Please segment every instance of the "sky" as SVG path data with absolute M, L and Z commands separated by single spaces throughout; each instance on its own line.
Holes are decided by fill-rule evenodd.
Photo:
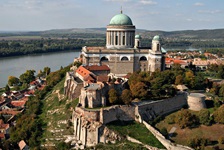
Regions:
M 158 30 L 168 31 L 185 30 L 212 29 L 224 28 L 224 0 L 0 0 L 0 31 L 41 31 L 53 29 L 85 28 L 95 28 L 106 27 L 114 15 L 119 14 L 122 6 L 123 13 L 129 16 L 137 29 Z

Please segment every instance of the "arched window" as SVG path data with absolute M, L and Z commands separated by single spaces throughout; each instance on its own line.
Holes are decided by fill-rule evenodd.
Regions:
M 160 45 L 158 43 L 157 45 L 157 51 L 161 50 L 160 49 Z
M 103 56 L 100 60 L 101 61 L 109 61 L 107 57 Z
M 125 56 L 121 58 L 121 61 L 129 61 L 128 57 Z
M 140 59 L 140 61 L 147 61 L 147 58 L 144 56 L 143 55 Z

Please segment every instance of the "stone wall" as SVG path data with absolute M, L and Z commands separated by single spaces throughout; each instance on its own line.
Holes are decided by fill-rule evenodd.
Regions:
M 152 127 L 152 126 L 147 123 L 148 122 L 143 121 L 143 123 L 146 127 L 159 141 L 165 146 L 167 150 L 195 150 L 189 147 L 177 144 L 175 144 L 168 140 L 158 131 Z
M 187 94 L 185 93 L 181 93 L 183 94 L 176 95 L 175 97 L 162 100 L 147 102 L 141 103 L 136 106 L 136 116 L 141 116 L 142 119 L 146 121 L 150 121 L 154 119 L 155 117 L 163 115 L 180 109 L 185 105 L 187 105 Z
M 72 74 L 68 72 L 66 74 L 66 78 L 64 84 L 64 93 L 69 99 L 73 99 L 78 98 L 81 93 L 81 89 L 83 86 L 83 82 L 76 81 Z
M 167 99 L 158 101 L 144 103 L 138 104 L 135 106 L 121 105 L 117 105 L 106 108 L 96 109 L 87 109 L 77 106 L 73 112 L 73 120 L 74 128 L 75 132 L 74 132 L 76 139 L 81 141 L 83 145 L 88 146 L 94 146 L 100 142 L 112 141 L 117 138 L 119 139 L 115 133 L 110 136 L 110 132 L 105 129 L 105 124 L 113 121 L 120 120 L 128 121 L 137 120 L 144 123 L 146 126 L 160 141 L 167 148 L 177 150 L 178 148 L 182 148 L 182 146 L 176 146 L 169 141 L 168 141 L 157 131 L 152 129 L 145 121 L 151 120 L 157 116 L 172 112 L 177 110 L 181 108 L 187 104 L 187 96 L 184 92 L 180 95 L 178 95 L 172 98 Z
M 190 110 L 199 111 L 204 108 L 206 108 L 205 99 L 205 95 L 200 93 L 190 93 L 192 94 L 188 95 L 188 105 Z
M 101 108 L 100 118 L 100 122 L 104 124 L 106 124 L 113 121 L 120 120 L 126 121 L 130 121 L 135 119 L 135 107 L 131 106 L 124 105 L 120 106 L 116 105 L 117 106 L 113 106 L 108 108 Z

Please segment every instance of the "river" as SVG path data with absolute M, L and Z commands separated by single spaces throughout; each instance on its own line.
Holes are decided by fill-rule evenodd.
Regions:
M 39 70 L 43 70 L 44 67 L 50 67 L 51 71 L 55 71 L 61 68 L 62 65 L 64 67 L 72 63 L 75 57 L 78 57 L 81 51 L 77 50 L 74 51 L 58 52 L 53 53 L 49 53 L 30 55 L 12 57 L 0 58 L 0 87 L 4 87 L 7 83 L 8 79 L 8 76 L 15 76 L 19 78 L 20 75 L 28 70 L 36 70 L 37 74 Z

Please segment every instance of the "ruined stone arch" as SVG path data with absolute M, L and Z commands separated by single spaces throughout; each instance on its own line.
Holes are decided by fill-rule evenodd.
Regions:
M 128 57 L 124 56 L 121 58 L 121 61 L 129 61 Z

